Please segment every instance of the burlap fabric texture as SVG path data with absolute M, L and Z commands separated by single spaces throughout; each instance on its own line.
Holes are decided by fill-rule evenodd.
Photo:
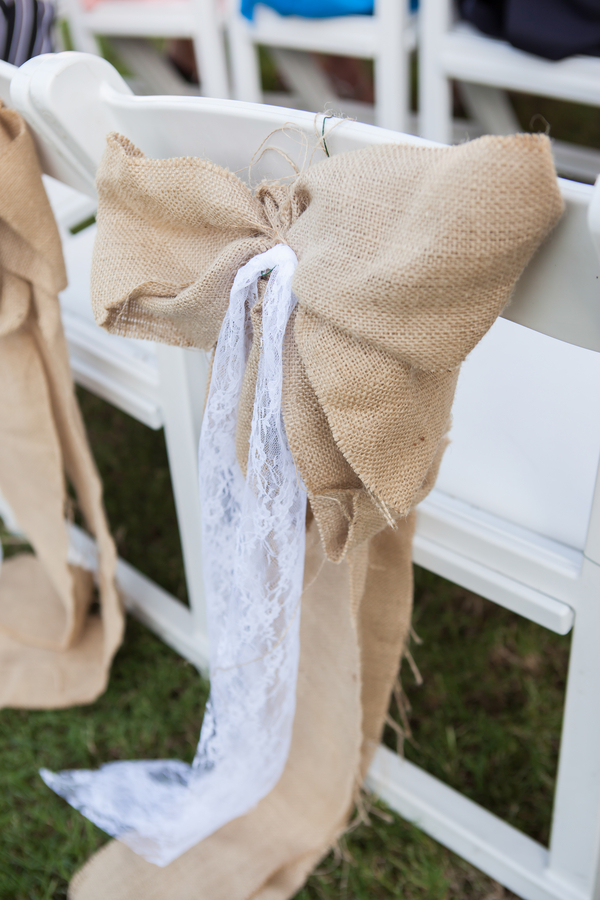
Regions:
M 91 293 L 97 321 L 111 332 L 207 349 L 215 344 L 236 271 L 253 256 L 282 241 L 290 245 L 300 259 L 292 286 L 298 298 L 297 314 L 288 332 L 284 377 L 284 417 L 289 443 L 310 498 L 301 629 L 302 646 L 292 747 L 281 782 L 250 813 L 231 822 L 161 870 L 116 841 L 109 843 L 73 878 L 70 900 L 286 900 L 298 891 L 313 868 L 345 829 L 356 793 L 378 742 L 409 628 L 412 595 L 411 558 L 414 507 L 432 487 L 444 447 L 459 366 L 502 311 L 521 272 L 563 210 L 547 138 L 539 136 L 489 137 L 450 149 L 384 145 L 333 157 L 303 172 L 289 187 L 262 185 L 254 194 L 234 175 L 202 159 L 148 160 L 123 137 L 111 134 L 98 175 L 100 201 Z M 261 313 L 259 304 L 252 311 L 254 335 L 239 412 L 237 455 L 244 468 L 260 341 Z
M 43 184 L 35 149 L 25 124 L 16 112 L 0 108 L 0 489 L 34 550 L 5 560 L 0 571 L 0 707 L 57 708 L 94 701 L 105 689 L 111 660 L 122 639 L 123 617 L 114 581 L 116 554 L 103 509 L 101 483 L 89 449 L 72 382 L 57 293 L 67 284 L 60 239 Z M 81 511 L 98 545 L 98 591 L 100 615 L 88 613 L 95 594 L 92 573 L 68 562 L 69 538 L 65 520 L 66 506 L 65 469 L 74 488 Z

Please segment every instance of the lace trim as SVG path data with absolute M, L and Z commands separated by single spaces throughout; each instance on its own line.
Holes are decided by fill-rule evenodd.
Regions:
M 299 653 L 300 602 L 303 576 L 306 492 L 299 479 L 287 441 L 281 411 L 283 346 L 287 322 L 296 302 L 290 287 L 298 259 L 288 246 L 280 244 L 247 262 L 237 273 L 218 340 L 199 447 L 204 570 L 211 655 L 211 691 L 192 767 L 178 760 L 122 761 L 106 764 L 96 771 L 75 770 L 56 773 L 40 770 L 44 782 L 93 822 L 154 864 L 165 865 L 229 821 L 248 812 L 275 786 L 283 771 L 291 743 Z M 237 410 L 251 338 L 250 309 L 257 300 L 257 279 L 272 269 L 263 301 L 263 337 L 256 389 L 246 480 L 242 476 L 235 453 Z

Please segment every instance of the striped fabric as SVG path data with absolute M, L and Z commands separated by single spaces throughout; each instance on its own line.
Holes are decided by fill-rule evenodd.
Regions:
M 0 58 L 13 64 L 19 66 L 33 56 L 53 51 L 51 29 L 54 16 L 54 3 L 50 0 L 0 0 Z

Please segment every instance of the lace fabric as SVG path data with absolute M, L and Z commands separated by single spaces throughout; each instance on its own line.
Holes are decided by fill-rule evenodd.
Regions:
M 165 865 L 229 821 L 248 812 L 275 786 L 283 771 L 291 743 L 299 653 L 300 603 L 303 577 L 306 492 L 299 479 L 287 441 L 281 411 L 283 345 L 288 320 L 296 302 L 290 287 L 298 259 L 288 246 L 280 244 L 251 260 L 237 272 L 218 340 L 199 447 L 204 570 L 211 655 L 211 691 L 194 760 L 191 766 L 178 760 L 120 761 L 107 764 L 96 771 L 39 772 L 46 783 L 89 819 L 154 864 Z M 234 453 L 238 403 L 251 339 L 250 309 L 257 300 L 257 279 L 271 271 L 263 302 L 263 335 L 245 481 Z

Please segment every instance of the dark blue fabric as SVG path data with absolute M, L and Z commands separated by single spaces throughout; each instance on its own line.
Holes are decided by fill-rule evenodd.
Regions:
M 519 49 L 556 61 L 577 54 L 600 56 L 600 0 L 461 0 L 460 7 L 463 18 L 471 22 L 483 32 L 492 36 L 503 38 Z

